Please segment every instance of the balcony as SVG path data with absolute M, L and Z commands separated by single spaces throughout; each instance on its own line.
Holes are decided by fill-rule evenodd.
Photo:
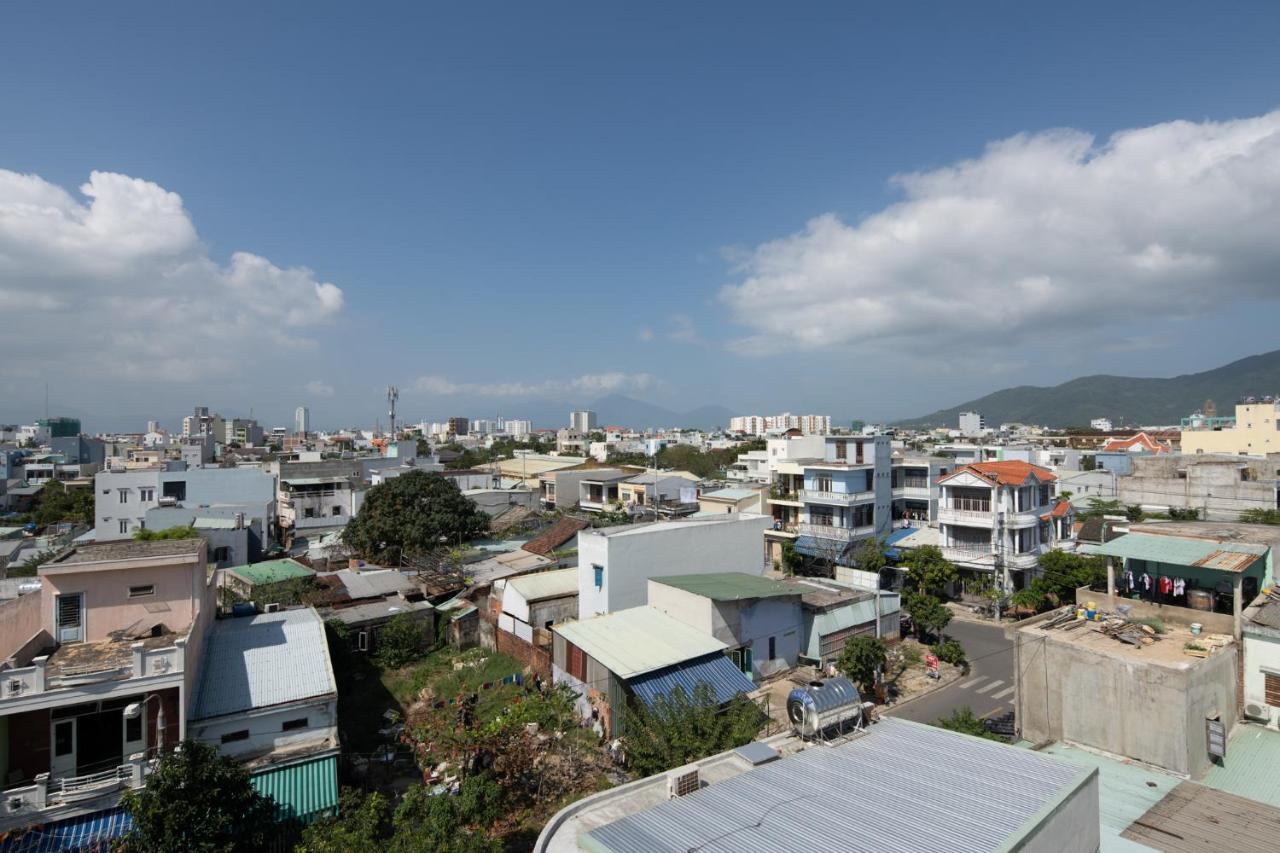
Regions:
M 841 527 L 832 525 L 805 523 L 799 523 L 797 531 L 799 535 L 831 540 L 847 542 L 873 535 L 875 531 L 874 525 L 869 525 L 858 527 Z
M 848 506 L 863 502 L 874 500 L 875 495 L 873 491 L 849 492 L 841 492 L 805 489 L 801 489 L 799 493 L 800 499 L 805 502 L 833 505 Z
M 895 486 L 892 491 L 894 497 L 899 498 L 922 500 L 929 500 L 932 496 L 930 488 L 926 485 L 917 485 L 908 484 Z
M 1 795 L 4 806 L 0 811 L 0 833 L 35 823 L 48 822 L 115 806 L 123 789 L 141 789 L 155 766 L 154 760 L 148 760 L 144 753 L 135 753 L 126 763 L 99 773 L 83 776 L 51 779 L 49 773 L 40 773 L 31 784 L 7 789 Z
M 52 654 L 35 658 L 30 666 L 0 672 L 0 713 L 10 713 L 18 709 L 12 706 L 37 704 L 43 694 L 111 681 L 120 681 L 176 675 L 183 673 L 186 638 L 169 634 L 135 642 L 108 641 L 68 644 L 59 647 Z

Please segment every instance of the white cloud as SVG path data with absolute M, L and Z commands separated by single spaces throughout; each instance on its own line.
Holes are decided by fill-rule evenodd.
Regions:
M 896 177 L 905 199 L 852 225 L 829 214 L 813 218 L 801 232 L 754 248 L 736 268 L 742 279 L 720 292 L 734 319 L 753 331 L 730 346 L 750 354 L 871 344 L 899 337 L 919 352 L 950 351 L 961 338 L 974 348 L 1007 346 L 1012 341 L 1046 342 L 1046 331 L 1078 347 L 1081 333 L 1098 342 L 1111 338 L 1136 315 L 1152 318 L 1196 317 L 1235 301 L 1277 297 L 1280 256 L 1280 111 L 1255 118 L 1215 123 L 1172 122 L 1118 133 L 1100 145 L 1088 134 L 1067 130 L 1017 136 L 991 144 L 980 157 L 944 168 Z
M 321 380 L 312 380 L 305 384 L 304 389 L 308 394 L 318 397 L 333 397 L 335 393 L 333 386 Z
M 497 397 L 532 397 L 562 394 L 579 394 L 590 395 L 647 390 L 660 384 L 656 378 L 646 373 L 634 373 L 611 372 L 598 374 L 587 374 L 568 380 L 548 380 L 537 383 L 507 382 L 499 383 L 460 383 L 435 375 L 420 376 L 413 384 L 413 390 L 438 395 L 467 395 Z
M 19 374 L 40 368 L 73 366 L 82 374 L 108 378 L 131 377 L 188 379 L 246 371 L 256 358 L 286 350 L 314 347 L 304 330 L 335 316 L 344 307 L 342 290 L 301 267 L 282 268 L 255 254 L 236 251 L 224 266 L 208 256 L 180 196 L 151 182 L 119 174 L 95 171 L 79 189 L 83 200 L 41 178 L 0 169 L 0 306 L 22 309 L 24 321 L 11 325 L 6 346 L 13 354 L 0 360 L 0 372 Z M 57 346 L 41 345 L 50 334 L 56 336 Z

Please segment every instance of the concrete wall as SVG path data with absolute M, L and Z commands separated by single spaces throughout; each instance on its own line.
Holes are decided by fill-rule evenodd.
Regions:
M 1134 458 L 1132 475 L 1117 478 L 1117 497 L 1122 503 L 1163 508 L 1171 507 L 1200 509 L 1207 520 L 1236 521 L 1241 512 L 1248 509 L 1277 508 L 1277 471 L 1280 467 L 1280 456 L 1274 453 L 1266 459 L 1253 457 L 1211 456 L 1199 457 L 1185 453 L 1181 455 L 1138 456 Z
M 1243 695 L 1245 705 L 1256 705 L 1266 713 L 1266 724 L 1273 728 L 1280 727 L 1280 706 L 1269 706 L 1265 699 L 1265 674 L 1280 676 L 1280 630 L 1246 622 L 1244 637 Z
M 1122 596 L 1110 597 L 1105 593 L 1093 591 L 1088 587 L 1077 588 L 1075 599 L 1077 606 L 1086 606 L 1090 602 L 1094 602 L 1100 609 L 1114 611 L 1117 605 L 1129 605 L 1131 616 L 1136 619 L 1153 618 L 1169 623 L 1186 627 L 1193 623 L 1200 623 L 1207 633 L 1233 634 L 1234 628 L 1233 615 L 1198 610 L 1127 598 Z
M 0 603 L 0 663 L 15 655 L 25 657 L 29 655 L 21 655 L 28 641 L 45 627 L 44 597 L 41 591 L 25 594 L 15 599 Z M 30 661 L 20 661 L 16 666 L 26 666 Z M 52 600 L 48 606 L 52 609 Z
M 1011 848 L 1024 853 L 1093 853 L 1100 849 L 1101 838 L 1099 773 L 1095 768 L 1076 789 L 1047 813 L 1041 816 L 1039 822 L 1027 832 L 1021 843 Z
M 224 505 L 245 505 L 249 516 L 273 518 L 275 514 L 276 485 L 274 477 L 266 471 L 252 468 L 201 468 L 182 471 L 164 471 L 159 469 L 125 472 L 102 471 L 94 477 L 96 541 L 110 541 L 130 539 L 135 531 L 144 525 L 148 511 L 159 506 L 165 483 L 182 482 L 186 484 L 186 498 L 178 503 L 188 510 Z M 154 489 L 153 499 L 142 501 L 139 489 L 144 487 Z M 121 518 L 129 521 L 129 530 L 123 533 L 118 529 Z M 127 502 L 120 503 L 120 490 L 127 492 Z
M 91 642 L 109 639 L 111 632 L 127 628 L 144 619 L 163 623 L 169 630 L 181 633 L 194 623 L 200 603 L 193 595 L 193 573 L 204 574 L 204 560 L 197 564 L 156 564 L 131 567 L 125 570 L 108 570 L 92 567 L 85 571 L 42 575 L 44 601 L 49 603 L 42 615 L 43 628 L 53 636 L 57 636 L 54 620 L 54 603 L 56 595 L 80 593 L 84 594 L 84 641 Z M 154 584 L 154 595 L 129 598 L 129 587 Z
M 769 516 L 732 516 L 716 522 L 661 522 L 607 534 L 609 530 L 584 530 L 578 535 L 579 593 L 579 619 L 647 604 L 647 580 L 655 576 L 733 572 L 761 575 L 764 569 L 761 553 L 763 533 L 772 524 Z M 595 587 L 593 568 L 596 564 L 604 568 L 602 587 Z
M 1054 633 L 1015 627 L 1016 717 L 1022 738 L 1034 742 L 1061 740 L 1080 744 L 1148 763 L 1196 780 L 1204 777 L 1211 765 L 1206 751 L 1205 718 L 1218 713 L 1230 732 L 1235 723 L 1235 676 L 1237 649 L 1233 646 L 1204 659 L 1189 659 L 1186 664 L 1168 665 L 1136 660 L 1122 651 L 1104 653 L 1055 638 Z
M 295 703 L 285 706 L 263 709 L 206 720 L 192 721 L 190 734 L 195 739 L 214 746 L 221 754 L 238 759 L 246 759 L 293 747 L 327 737 L 336 749 L 338 742 L 336 697 L 323 697 L 315 701 Z M 250 732 L 247 739 L 221 743 L 222 735 L 243 730 Z M 284 722 L 306 719 L 306 727 L 283 731 Z

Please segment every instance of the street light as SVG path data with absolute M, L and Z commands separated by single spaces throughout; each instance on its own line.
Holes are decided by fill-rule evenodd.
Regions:
M 126 719 L 135 719 L 142 715 L 147 703 L 153 699 L 157 700 L 158 706 L 156 721 L 157 736 L 156 741 L 157 751 L 163 747 L 164 737 L 166 731 L 165 710 L 159 694 L 150 693 L 140 702 L 131 703 L 125 707 L 123 714 Z

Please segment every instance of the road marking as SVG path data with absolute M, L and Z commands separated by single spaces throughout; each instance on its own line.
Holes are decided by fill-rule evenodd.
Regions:
M 973 686 L 980 683 L 987 678 L 984 676 L 980 676 L 963 684 L 959 685 L 961 689 L 968 689 Z
M 984 694 L 1004 683 L 1004 680 L 996 680 L 975 691 L 980 694 Z
M 997 693 L 993 694 L 991 698 L 998 699 L 1003 699 L 1009 696 L 1015 692 L 1016 688 L 1015 686 L 1011 686 Z

